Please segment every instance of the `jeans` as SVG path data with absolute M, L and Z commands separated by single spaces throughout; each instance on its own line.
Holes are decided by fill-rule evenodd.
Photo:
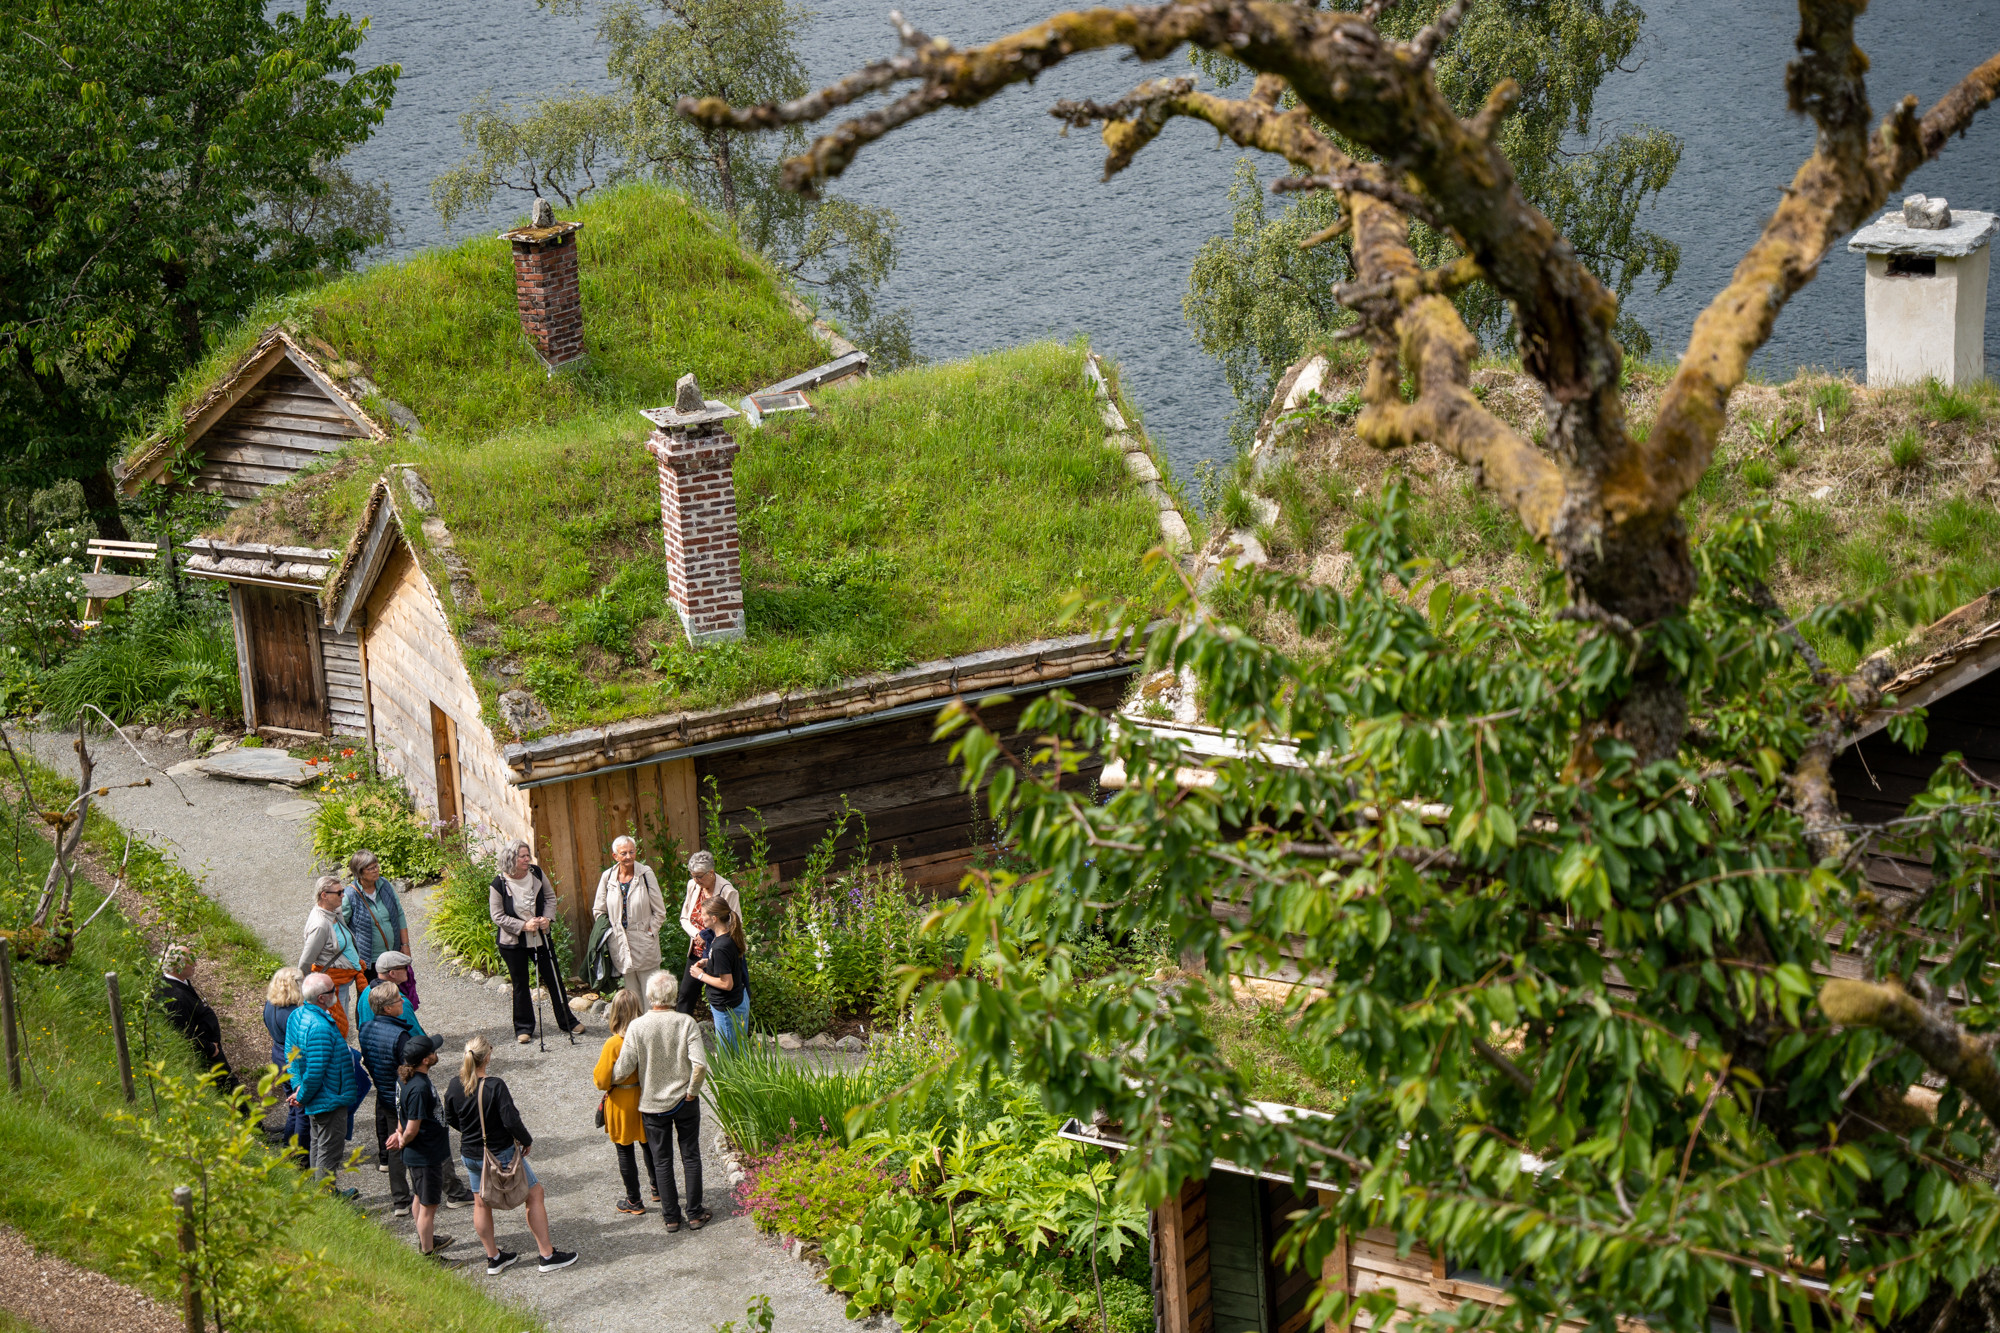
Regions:
M 684 1220 L 679 1193 L 676 1188 L 672 1165 L 673 1140 L 677 1136 L 687 1190 L 686 1213 L 697 1215 L 701 1214 L 702 1170 L 699 1145 L 700 1105 L 698 1098 L 684 1101 L 674 1110 L 662 1113 L 641 1113 L 655 1168 L 655 1177 L 661 1198 L 664 1221 L 676 1224 Z
M 570 1009 L 568 998 L 548 945 L 544 944 L 531 949 L 526 946 L 500 946 L 499 951 L 507 966 L 512 984 L 513 1026 L 517 1035 L 534 1035 L 537 1029 L 536 1004 L 528 980 L 531 959 L 540 976 L 542 987 L 548 991 L 558 1025 L 565 1033 L 581 1024 Z
M 401 1151 L 388 1149 L 386 1139 L 396 1130 L 398 1113 L 393 1099 L 378 1095 L 375 1102 L 376 1134 L 379 1160 L 388 1166 L 393 1207 L 408 1208 L 412 1198 L 412 1188 Z
M 648 1140 L 641 1139 L 637 1144 L 615 1144 L 619 1169 L 628 1200 L 642 1203 L 635 1151 L 635 1146 L 644 1156 L 646 1175 L 649 1180 L 657 1180 L 657 1170 L 651 1144 Z
M 310 1168 L 316 1172 L 323 1171 L 329 1179 L 335 1179 L 346 1154 L 347 1127 L 351 1111 L 344 1106 L 308 1116 L 310 1128 Z
M 718 1045 L 733 1051 L 750 1036 L 750 1000 L 746 990 L 740 1001 L 734 1008 L 724 1009 L 709 1005 L 715 1026 Z

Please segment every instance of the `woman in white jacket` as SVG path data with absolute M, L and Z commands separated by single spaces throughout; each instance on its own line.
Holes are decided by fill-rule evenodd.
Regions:
M 593 917 L 605 917 L 612 964 L 621 974 L 624 986 L 644 1000 L 646 984 L 661 965 L 659 931 L 667 919 L 663 893 L 652 869 L 636 861 L 636 843 L 630 836 L 620 836 L 611 846 L 614 863 L 600 878 L 593 904 Z

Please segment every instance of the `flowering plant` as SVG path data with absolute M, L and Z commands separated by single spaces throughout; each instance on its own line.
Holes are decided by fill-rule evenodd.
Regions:
M 35 658 L 37 665 L 46 666 L 76 634 L 79 605 L 85 597 L 81 564 L 89 536 L 84 528 L 52 530 L 28 548 L 0 553 L 0 637 Z

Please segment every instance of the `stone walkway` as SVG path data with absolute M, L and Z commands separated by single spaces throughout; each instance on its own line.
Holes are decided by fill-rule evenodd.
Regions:
M 407 897 L 424 1027 L 447 1041 L 441 1068 L 456 1067 L 455 1051 L 475 1031 L 494 1046 L 493 1073 L 505 1078 L 536 1142 L 531 1159 L 545 1185 L 554 1243 L 582 1255 L 579 1264 L 545 1276 L 526 1262 L 491 1280 L 480 1265 L 465 1264 L 466 1279 L 535 1308 L 554 1328 L 580 1333 L 647 1328 L 703 1333 L 727 1319 L 741 1320 L 752 1296 L 767 1295 L 782 1333 L 825 1333 L 857 1327 L 844 1317 L 844 1300 L 821 1287 L 815 1269 L 789 1259 L 773 1240 L 760 1236 L 730 1195 L 711 1117 L 703 1125 L 705 1201 L 716 1218 L 699 1233 L 665 1234 L 657 1210 L 638 1218 L 618 1214 L 612 1205 L 623 1194 L 611 1145 L 593 1122 L 597 1095 L 590 1076 L 607 1030 L 597 1017 L 573 1047 L 550 1023 L 546 1052 L 513 1040 L 509 997 L 448 973 L 422 935 L 431 908 L 427 893 Z M 305 820 L 309 810 L 294 792 L 189 773 L 174 775 L 190 806 L 156 773 L 153 787 L 112 791 L 99 805 L 122 824 L 175 851 L 183 865 L 205 877 L 206 890 L 288 962 L 297 958 L 314 870 Z M 360 1186 L 368 1211 L 394 1232 L 414 1238 L 410 1221 L 391 1217 L 387 1178 L 369 1160 L 359 1174 L 342 1173 L 342 1186 Z M 130 750 L 107 735 L 92 739 L 97 781 L 117 784 L 146 774 Z M 74 776 L 73 737 L 34 733 L 24 739 L 42 763 Z M 469 1259 L 479 1253 L 469 1208 L 440 1212 L 438 1231 L 457 1240 L 449 1253 Z M 534 1254 L 522 1211 L 498 1217 L 501 1248 Z M 161 770 L 188 757 L 171 744 L 141 744 Z M 373 1157 L 373 1108 L 363 1107 L 355 1129 Z M 894 1327 L 886 1318 L 859 1327 Z

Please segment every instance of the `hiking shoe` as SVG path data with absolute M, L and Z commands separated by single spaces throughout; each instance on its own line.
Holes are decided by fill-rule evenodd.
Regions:
M 452 1268 L 456 1267 L 458 1262 L 442 1253 L 440 1249 L 435 1248 L 427 1252 L 420 1252 L 420 1259 L 434 1264 L 441 1267 Z
M 559 1270 L 575 1263 L 579 1257 L 576 1253 L 556 1249 L 549 1255 L 539 1258 L 538 1271 L 545 1273 Z
M 635 1200 L 628 1198 L 617 1200 L 615 1210 L 623 1214 L 642 1215 L 647 1211 L 644 1205 Z
M 434 1234 L 432 1245 L 433 1252 L 446 1249 L 455 1243 L 455 1238 L 442 1234 Z
M 487 1258 L 486 1265 L 486 1271 L 489 1276 L 498 1275 L 518 1261 L 520 1257 L 516 1252 L 502 1251 L 498 1254 Z
M 461 1195 L 447 1195 L 443 1202 L 444 1207 L 452 1210 L 469 1206 L 475 1201 L 475 1195 L 468 1191 Z
M 390 1169 L 386 1163 L 378 1163 L 377 1169 L 378 1173 L 388 1173 Z
M 411 1205 L 407 1203 L 401 1203 L 395 1205 L 392 1210 L 393 1216 L 399 1218 L 407 1217 L 412 1213 Z
M 357 1187 L 333 1191 L 333 1197 L 360 1206 L 360 1192 Z
M 531 1035 L 526 1033 L 516 1035 L 518 1044 L 526 1045 L 530 1043 L 532 1039 Z

